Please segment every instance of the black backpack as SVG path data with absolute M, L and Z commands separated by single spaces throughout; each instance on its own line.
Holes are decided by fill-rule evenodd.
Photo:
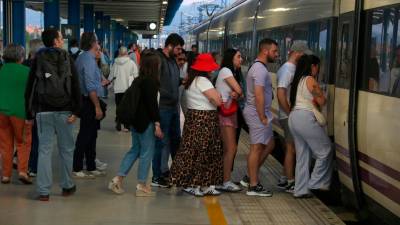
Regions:
M 116 112 L 118 120 L 123 124 L 129 125 L 130 126 L 134 125 L 134 120 L 139 106 L 140 96 L 141 94 L 140 85 L 142 78 L 139 77 L 134 80 L 130 86 L 126 91 L 122 99 L 117 108 Z
M 70 54 L 72 59 L 75 61 L 80 54 L 81 52 L 81 50 L 78 50 L 76 53 L 72 54 L 72 51 Z
M 36 77 L 36 86 L 35 91 L 37 96 L 37 100 L 40 105 L 44 105 L 57 108 L 62 108 L 68 106 L 71 102 L 71 83 L 72 75 L 71 70 L 70 59 L 68 53 L 64 50 L 56 48 L 46 48 L 39 51 L 36 56 L 36 69 L 35 73 Z

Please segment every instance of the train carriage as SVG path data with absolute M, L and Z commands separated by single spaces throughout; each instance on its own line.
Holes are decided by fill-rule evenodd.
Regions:
M 327 95 L 328 103 L 323 111 L 328 120 L 327 131 L 334 141 L 336 151 L 335 162 L 342 188 L 342 200 L 362 210 L 372 212 L 387 224 L 400 224 L 400 141 L 398 132 L 400 128 L 400 0 L 290 0 L 243 0 L 237 2 L 231 7 L 190 30 L 190 37 L 195 37 L 201 52 L 217 52 L 221 54 L 228 47 L 239 48 L 244 58 L 243 68 L 244 75 L 256 54 L 258 41 L 267 36 L 279 42 L 280 58 L 277 63 L 268 65 L 273 77 L 273 84 L 276 88 L 276 72 L 280 65 L 287 60 L 289 47 L 295 42 L 305 42 L 315 54 L 321 58 L 321 72 L 318 80 Z M 278 122 L 274 120 L 274 129 L 278 135 L 284 135 Z M 278 108 L 277 98 L 274 98 L 273 111 L 276 117 Z

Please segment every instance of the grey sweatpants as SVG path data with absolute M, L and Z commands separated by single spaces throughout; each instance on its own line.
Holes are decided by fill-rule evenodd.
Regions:
M 310 193 L 310 189 L 328 189 L 331 181 L 332 167 L 332 153 L 331 142 L 323 127 L 320 126 L 316 120 L 313 112 L 304 110 L 295 110 L 290 113 L 289 120 L 289 127 L 294 139 L 296 150 L 295 190 L 294 196 L 298 196 Z M 311 157 L 315 158 L 316 160 L 311 176 L 309 171 L 310 167 Z

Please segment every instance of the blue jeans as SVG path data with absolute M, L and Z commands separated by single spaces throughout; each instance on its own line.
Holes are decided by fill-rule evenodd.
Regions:
M 179 147 L 180 141 L 180 113 L 178 107 L 175 109 L 160 109 L 160 122 L 161 128 L 164 134 L 164 139 L 156 139 L 156 146 L 153 161 L 152 167 L 153 171 L 153 178 L 158 178 L 162 176 L 162 173 L 167 171 L 161 171 L 161 167 L 168 168 L 169 152 L 173 160 Z M 161 156 L 164 154 L 164 157 Z
M 57 136 L 57 143 L 59 152 L 60 160 L 61 183 L 60 184 L 61 188 L 70 188 L 74 186 L 74 184 L 71 176 L 74 150 L 73 124 L 68 124 L 67 119 L 71 114 L 71 112 L 43 112 L 36 115 L 38 139 L 39 141 L 38 152 L 39 156 L 38 157 L 37 186 L 37 190 L 40 195 L 48 195 L 50 192 L 52 184 L 52 153 L 55 136 Z
M 133 129 L 131 130 L 132 140 L 132 146 L 130 150 L 126 153 L 122 161 L 119 169 L 118 176 L 123 176 L 123 177 L 127 176 L 130 170 L 134 164 L 139 157 L 139 162 L 138 173 L 137 178 L 139 183 L 146 183 L 150 167 L 154 152 L 155 146 L 154 123 L 150 123 L 147 128 L 143 133 L 138 133 Z
M 37 121 L 35 120 L 33 125 L 32 132 L 32 141 L 31 150 L 30 154 L 28 167 L 30 172 L 37 173 L 38 157 L 38 136 L 37 125 Z

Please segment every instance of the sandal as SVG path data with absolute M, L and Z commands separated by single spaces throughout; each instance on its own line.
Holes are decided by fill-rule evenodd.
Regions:
M 118 177 L 114 177 L 110 182 L 108 186 L 108 188 L 112 191 L 117 194 L 123 194 L 125 192 L 122 188 L 121 182 L 119 181 Z
M 3 184 L 9 184 L 10 182 L 10 177 L 2 177 L 1 182 Z
M 141 185 L 142 184 L 137 184 L 136 189 L 136 197 L 153 197 L 157 194 L 156 193 L 152 191 L 150 187 Z
M 26 174 L 19 174 L 19 179 L 23 184 L 27 185 L 31 185 L 33 183 L 31 178 Z

